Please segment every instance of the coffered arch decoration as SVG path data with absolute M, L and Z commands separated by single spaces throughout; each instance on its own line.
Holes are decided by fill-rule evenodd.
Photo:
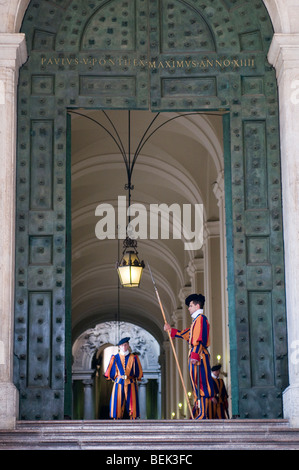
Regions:
M 230 344 L 233 414 L 249 418 L 282 417 L 281 391 L 287 386 L 287 360 L 283 244 L 281 202 L 278 105 L 275 72 L 267 61 L 267 53 L 273 34 L 271 22 L 262 0 L 113 0 L 97 1 L 55 0 L 49 1 L 31 0 L 22 25 L 28 48 L 28 61 L 20 71 L 18 103 L 16 266 L 15 347 L 15 382 L 20 392 L 20 419 L 60 419 L 64 416 L 65 389 L 69 391 L 70 375 L 65 380 L 65 362 L 70 368 L 70 237 L 68 181 L 69 165 L 68 111 L 72 109 L 146 110 L 167 112 L 214 111 L 223 113 L 224 131 L 226 219 Z

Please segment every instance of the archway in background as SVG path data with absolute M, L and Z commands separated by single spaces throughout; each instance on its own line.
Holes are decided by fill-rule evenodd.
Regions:
M 29 59 L 20 71 L 18 115 L 18 170 L 16 257 L 15 382 L 20 391 L 20 419 L 56 419 L 64 415 L 64 359 L 70 361 L 69 286 L 66 205 L 66 115 L 69 108 L 149 109 L 153 111 L 224 110 L 230 112 L 225 127 L 229 143 L 226 148 L 225 180 L 230 344 L 230 355 L 232 378 L 233 413 L 242 417 L 282 417 L 281 391 L 287 386 L 286 328 L 281 206 L 278 112 L 275 75 L 266 58 L 273 32 L 270 20 L 261 0 L 251 3 L 226 0 L 151 2 L 139 0 L 128 2 L 115 0 L 95 5 L 88 2 L 31 2 L 24 19 L 22 31 L 26 33 Z M 45 330 L 43 324 L 51 325 L 51 329 Z
M 131 323 L 120 321 L 109 321 L 98 325 L 83 332 L 75 341 L 72 350 L 73 359 L 72 378 L 75 388 L 75 393 L 73 399 L 74 413 L 75 419 L 108 419 L 109 402 L 112 388 L 111 384 L 103 377 L 112 354 L 116 354 L 118 350 L 117 344 L 120 337 L 129 337 L 131 352 L 138 354 L 143 370 L 143 378 L 139 386 L 140 413 L 142 419 L 150 418 L 161 419 L 161 360 L 160 356 L 161 350 L 159 343 L 148 331 Z M 88 395 L 84 401 L 84 385 L 91 388 Z M 156 395 L 152 394 L 152 383 L 155 383 Z

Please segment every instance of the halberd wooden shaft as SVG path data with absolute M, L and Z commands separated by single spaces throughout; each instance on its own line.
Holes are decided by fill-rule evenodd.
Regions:
M 180 367 L 175 349 L 171 335 L 169 331 L 167 331 L 172 349 L 175 359 L 180 377 L 182 384 L 184 392 L 192 420 L 194 418 L 188 395 L 186 389 Z M 150 266 L 148 266 L 156 294 L 160 308 L 165 324 L 167 323 L 167 322 L 163 306 L 160 298 L 159 293 L 152 275 L 151 271 Z

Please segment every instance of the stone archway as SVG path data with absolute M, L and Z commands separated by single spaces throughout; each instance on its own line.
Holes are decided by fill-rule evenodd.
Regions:
M 64 309 L 62 298 L 65 289 L 63 264 L 65 259 L 65 192 L 64 181 L 66 145 L 65 119 L 67 106 L 148 108 L 149 104 L 152 110 L 227 109 L 230 113 L 230 145 L 225 174 L 226 182 L 226 209 L 229 264 L 228 277 L 230 308 L 230 336 L 234 402 L 237 412 L 243 416 L 256 417 L 262 413 L 264 396 L 277 404 L 266 412 L 281 415 L 280 391 L 286 386 L 286 349 L 282 239 L 277 102 L 274 73 L 265 60 L 273 32 L 269 19 L 261 1 L 255 3 L 254 15 L 244 1 L 230 8 L 219 2 L 169 2 L 159 17 L 158 2 L 151 2 L 147 12 L 142 1 L 138 10 L 138 75 L 135 69 L 134 37 L 127 20 L 115 17 L 115 8 L 111 2 L 105 2 L 101 11 L 89 4 L 81 11 L 74 1 L 67 14 L 61 5 L 50 8 L 35 1 L 29 8 L 23 26 L 28 41 L 29 61 L 21 71 L 20 86 L 18 164 L 19 186 L 17 212 L 17 229 L 16 354 L 18 358 L 16 381 L 21 390 L 25 380 L 27 385 L 22 393 L 24 405 L 35 400 L 36 394 L 30 387 L 42 379 L 42 396 L 46 403 L 54 393 L 57 405 L 54 416 L 60 416 L 62 395 L 62 373 L 56 368 L 51 377 L 35 370 L 28 376 L 26 372 L 29 359 L 25 353 L 29 333 L 33 328 L 30 319 L 42 309 L 45 315 L 40 321 L 50 322 L 53 306 L 56 342 L 51 353 L 56 361 L 63 359 Z M 261 326 L 262 330 L 257 352 L 253 349 L 252 336 Z M 95 47 L 105 51 L 105 58 L 94 62 L 95 57 L 90 57 Z M 150 46 L 150 77 L 144 63 L 148 39 Z M 120 15 L 132 18 L 128 11 L 128 2 L 122 2 Z M 117 79 L 107 78 L 116 64 L 119 68 Z M 119 20 L 125 34 L 112 35 Z M 269 358 L 269 362 L 255 362 L 252 354 Z M 117 64 L 115 52 L 118 48 L 124 52 Z M 198 28 L 195 44 L 187 39 Z M 162 44 L 155 38 L 162 24 Z M 54 186 L 50 187 L 47 179 L 53 170 Z M 264 336 L 263 320 L 267 326 L 265 331 L 273 330 L 273 335 Z M 102 23 L 106 23 L 105 34 L 97 35 Z M 125 95 L 114 92 L 121 82 Z M 39 165 L 40 171 L 28 173 L 31 164 L 34 169 Z M 256 309 L 262 319 L 256 324 Z M 273 385 L 263 387 L 270 377 Z M 76 63 L 78 49 L 82 63 Z M 30 312 L 28 321 L 24 314 L 28 307 Z M 146 91 L 151 87 L 150 104 Z M 23 263 L 29 254 L 30 266 Z M 98 96 L 98 88 L 107 90 Z M 43 367 L 50 366 L 48 356 Z M 46 24 L 40 23 L 40 18 L 46 18 Z M 215 68 L 210 75 L 210 62 Z M 172 30 L 181 33 L 174 37 Z
M 143 370 L 143 379 L 139 385 L 139 395 L 141 418 L 146 420 L 147 414 L 147 383 L 154 380 L 157 386 L 157 391 L 155 399 L 148 400 L 157 411 L 157 419 L 161 418 L 161 377 L 160 354 L 160 347 L 156 339 L 144 329 L 135 325 L 124 322 L 112 322 L 110 321 L 96 325 L 95 327 L 87 330 L 78 337 L 74 343 L 72 352 L 73 356 L 72 378 L 74 382 L 79 380 L 83 382 L 88 380 L 87 386 L 91 387 L 101 383 L 101 378 L 105 372 L 106 368 L 103 361 L 98 368 L 94 363 L 95 355 L 99 350 L 102 354 L 107 345 L 116 345 L 120 337 L 129 337 L 132 352 L 138 354 Z M 86 408 L 90 411 L 89 418 L 97 418 L 95 411 L 95 404 L 90 403 L 93 397 L 89 392 Z M 101 404 L 100 402 L 97 407 L 99 411 Z M 103 404 L 108 405 L 109 401 Z M 98 388 L 97 393 L 101 392 Z

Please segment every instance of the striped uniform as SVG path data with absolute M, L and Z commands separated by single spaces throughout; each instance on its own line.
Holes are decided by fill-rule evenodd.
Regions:
M 126 410 L 131 420 L 132 419 L 136 419 L 139 415 L 139 408 L 138 395 L 137 380 L 141 380 L 143 373 L 139 358 L 138 356 L 130 353 L 127 356 L 118 354 L 112 356 L 104 377 L 114 381 L 110 402 L 110 417 L 114 419 L 122 419 Z
M 211 376 L 210 359 L 209 353 L 207 348 L 209 347 L 209 324 L 205 315 L 200 313 L 192 323 L 191 327 L 181 331 L 176 329 L 172 328 L 171 333 L 172 338 L 176 337 L 184 339 L 189 342 L 189 371 L 192 389 L 195 402 L 197 403 L 198 398 L 200 395 L 200 408 L 194 407 L 193 412 L 195 419 L 203 419 L 212 418 L 212 403 L 210 398 L 214 396 L 213 380 Z M 191 364 L 191 359 L 195 359 L 199 362 L 195 364 Z M 199 369 L 199 395 L 198 394 L 198 367 Z
M 228 417 L 228 396 L 225 385 L 223 379 L 214 377 L 212 375 L 213 379 L 214 389 L 216 400 L 217 398 L 217 403 L 213 403 L 213 418 L 216 419 L 227 419 Z

